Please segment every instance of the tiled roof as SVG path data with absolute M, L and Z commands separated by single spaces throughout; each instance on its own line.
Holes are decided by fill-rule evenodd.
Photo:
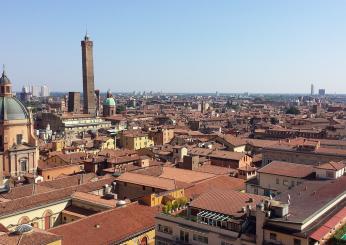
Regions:
M 27 184 L 29 185 L 25 185 L 17 187 L 11 188 L 9 192 L 5 193 L 3 193 L 0 195 L 2 199 L 3 198 L 11 200 L 21 198 L 27 196 L 31 196 L 35 194 L 45 193 L 53 190 L 52 188 L 37 184 L 36 183 L 35 188 L 33 184 Z
M 153 208 L 136 204 L 131 204 L 125 207 L 114 209 L 87 217 L 49 230 L 51 232 L 55 234 L 63 236 L 63 245 L 70 245 L 81 244 L 85 245 L 104 244 L 109 244 L 124 241 L 136 234 L 143 232 L 147 230 L 154 229 L 155 225 L 155 216 L 159 211 L 157 207 Z
M 109 177 L 94 182 L 90 182 L 85 184 L 72 186 L 61 189 L 55 190 L 48 192 L 20 198 L 5 202 L 0 203 L 0 217 L 17 212 L 24 210 L 41 206 L 59 201 L 70 198 L 72 194 L 76 191 L 85 192 L 89 192 L 100 189 L 106 184 L 110 184 L 114 181 L 114 177 Z
M 229 175 L 231 173 L 236 172 L 236 170 L 231 168 L 217 166 L 215 165 L 205 164 L 195 169 L 194 170 L 194 171 L 208 173 L 216 175 Z
M 309 165 L 292 163 L 286 162 L 277 161 L 273 161 L 270 163 L 258 170 L 258 173 L 262 173 L 276 175 L 291 177 L 299 178 L 303 178 L 308 176 L 314 172 L 314 170 L 313 166 Z
M 243 158 L 246 154 L 237 152 L 224 151 L 220 150 L 216 150 L 201 148 L 193 148 L 189 150 L 189 154 L 193 155 L 206 156 L 214 158 L 220 158 L 225 159 L 236 160 L 238 161 Z
M 194 183 L 207 179 L 211 178 L 215 176 L 214 174 L 200 172 L 191 170 L 175 168 L 173 167 L 163 167 L 162 170 L 160 177 L 169 179 L 173 179 L 177 181 L 188 183 Z
M 346 165 L 344 161 L 336 162 L 331 161 L 331 162 L 326 163 L 316 166 L 315 167 L 315 168 L 328 170 L 332 170 L 337 171 L 342 169 L 346 167 Z
M 53 234 L 49 232 L 42 230 L 34 228 L 32 229 L 35 229 L 31 232 L 25 233 L 21 235 L 15 235 L 12 233 L 8 233 L 0 235 L 0 244 L 3 245 L 47 245 L 53 243 L 53 242 L 61 240 L 61 236 Z
M 310 237 L 318 241 L 322 240 L 322 238 L 323 238 L 329 234 L 334 231 L 335 227 L 341 223 L 346 219 L 346 209 L 345 207 L 336 214 L 320 227 L 310 235 Z
M 290 202 L 289 211 L 288 222 L 302 222 L 312 215 L 316 212 L 321 211 L 325 205 L 334 200 L 340 197 L 346 193 L 345 187 L 346 185 L 346 176 L 342 176 L 335 180 L 312 180 L 304 181 L 304 183 L 289 190 L 284 191 L 277 196 L 276 199 L 287 203 L 288 199 L 288 196 L 290 196 Z
M 244 215 L 242 208 L 250 205 L 255 209 L 256 204 L 267 198 L 262 196 L 251 194 L 238 192 L 238 191 L 229 190 L 221 189 L 213 189 L 201 195 L 190 203 L 190 206 L 201 209 L 211 211 L 236 217 Z M 252 198 L 252 201 L 249 199 Z
M 244 180 L 242 179 L 226 176 L 216 176 L 216 177 L 199 182 L 190 187 L 185 189 L 185 195 L 190 198 L 194 198 L 202 194 L 211 190 L 216 189 L 234 190 L 239 191 L 245 189 L 245 187 Z
M 63 177 L 58 179 L 56 179 L 49 181 L 45 181 L 39 184 L 41 186 L 43 186 L 55 189 L 59 189 L 77 185 L 81 183 L 86 183 L 90 181 L 92 179 L 96 177 L 97 176 L 93 173 L 88 173 L 90 174 L 85 174 L 81 175 L 81 174 L 70 176 Z
M 110 208 L 116 206 L 116 200 L 112 199 L 109 200 L 107 199 L 102 198 L 101 196 L 88 193 L 80 192 L 77 191 L 72 194 L 72 199 L 75 200 L 81 200 L 89 203 L 93 203 L 97 205 L 105 206 Z
M 132 172 L 125 172 L 116 179 L 116 181 L 119 181 L 129 183 L 146 186 L 157 188 L 163 190 L 172 190 L 177 189 L 176 182 L 175 180 L 171 179 L 164 178 L 146 175 L 134 173 Z

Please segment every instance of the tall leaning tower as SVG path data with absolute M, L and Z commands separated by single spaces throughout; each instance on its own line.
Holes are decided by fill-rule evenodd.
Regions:
M 82 53 L 82 58 L 83 80 L 83 102 L 84 100 L 83 106 L 83 110 L 85 114 L 90 114 L 95 115 L 96 111 L 95 97 L 94 84 L 94 80 L 93 57 L 93 43 L 90 39 L 87 33 L 86 34 L 83 41 L 81 41 Z

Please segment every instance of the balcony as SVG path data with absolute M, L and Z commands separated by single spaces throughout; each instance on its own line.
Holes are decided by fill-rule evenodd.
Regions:
M 230 236 L 236 238 L 239 236 L 239 232 L 233 231 L 229 229 L 220 227 L 215 225 L 205 223 L 201 222 L 197 222 L 197 218 L 195 217 L 190 218 L 187 216 L 182 214 L 182 213 L 175 215 L 161 213 L 155 217 L 158 219 L 174 223 L 178 223 L 179 226 L 189 227 L 189 229 L 194 230 L 210 232 L 213 232 L 222 235 L 226 236 Z

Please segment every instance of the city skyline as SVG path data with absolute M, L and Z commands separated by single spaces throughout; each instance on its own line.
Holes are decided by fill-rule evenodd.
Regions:
M 34 3 L 3 3 L 3 28 L 10 38 L 3 41 L 0 51 L 2 55 L 0 62 L 6 64 L 6 69 L 13 82 L 14 91 L 19 91 L 29 81 L 46 81 L 51 91 L 82 91 L 82 72 L 80 42 L 85 33 L 86 25 L 90 36 L 94 44 L 95 87 L 103 92 L 109 89 L 116 92 L 153 91 L 188 93 L 198 92 L 203 93 L 218 91 L 222 93 L 309 93 L 309 87 L 312 82 L 317 90 L 324 87 L 328 93 L 346 93 L 346 74 L 343 70 L 346 64 L 345 35 L 345 21 L 342 17 L 342 10 L 345 4 L 341 2 L 326 3 L 314 1 L 282 3 L 267 1 L 263 3 L 233 2 L 220 1 L 214 4 L 203 1 L 164 3 L 156 1 L 140 2 L 106 2 L 102 5 L 91 3 L 82 5 L 77 2 L 71 3 L 64 1 L 54 4 L 38 1 Z M 11 18 L 9 14 L 16 12 L 16 18 Z M 99 17 L 86 19 L 82 16 Z M 25 45 L 20 44 L 25 37 Z

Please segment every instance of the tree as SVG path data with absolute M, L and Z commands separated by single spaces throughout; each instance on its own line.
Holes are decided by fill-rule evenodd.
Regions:
M 300 114 L 300 112 L 298 108 L 294 106 L 289 107 L 286 111 L 286 114 L 291 114 L 296 115 Z
M 119 114 L 126 110 L 126 106 L 121 104 L 119 105 L 117 105 L 116 109 L 116 113 Z
M 172 205 L 173 210 L 176 210 L 177 209 L 179 205 L 177 201 L 175 200 Z
M 172 204 L 169 200 L 166 204 L 167 208 L 167 212 L 170 212 L 172 209 Z
M 271 124 L 275 125 L 279 123 L 279 120 L 275 117 L 271 117 L 270 120 Z

